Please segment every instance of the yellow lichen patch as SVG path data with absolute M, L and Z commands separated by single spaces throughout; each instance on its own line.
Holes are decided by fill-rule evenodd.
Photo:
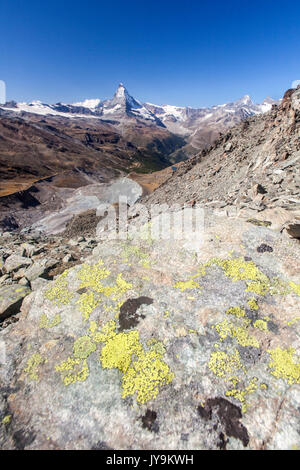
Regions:
M 118 300 L 119 296 L 120 296 L 128 291 L 126 290 L 128 290 L 132 288 L 132 284 L 123 279 L 121 272 L 117 277 L 115 286 L 113 286 L 113 292 L 112 292 L 114 301 L 115 300 Z
M 289 283 L 277 277 L 275 277 L 271 279 L 270 284 L 269 291 L 270 295 L 279 295 L 284 296 L 290 293 L 290 289 Z
M 254 311 L 259 309 L 258 303 L 257 302 L 255 298 L 253 298 L 248 300 L 248 303 L 250 310 Z
M 151 350 L 155 351 L 160 354 L 163 355 L 166 351 L 166 349 L 162 342 L 157 340 L 158 339 L 153 338 L 147 341 L 147 346 L 151 347 Z
M 223 260 L 218 258 L 213 258 L 209 261 L 207 265 L 215 265 L 220 266 L 223 270 L 226 276 L 231 277 L 234 281 L 243 280 L 256 280 L 262 277 L 267 278 L 258 268 L 252 261 L 245 261 L 241 256 L 240 258 L 228 259 Z
M 183 292 L 188 289 L 193 289 L 197 288 L 200 289 L 201 287 L 199 284 L 192 279 L 190 279 L 186 281 L 180 281 L 175 284 L 174 287 L 180 289 L 181 292 Z
M 227 338 L 227 336 L 231 336 L 232 330 L 232 324 L 227 321 L 229 320 L 226 319 L 221 322 L 213 326 L 216 330 L 218 333 L 221 340 L 223 340 Z
M 242 403 L 242 412 L 245 413 L 249 407 L 249 405 L 246 400 L 246 398 L 249 394 L 254 393 L 257 389 L 257 383 L 258 379 L 255 377 L 250 380 L 249 385 L 248 385 L 244 388 L 238 388 L 237 386 L 238 380 L 234 378 L 233 381 L 231 378 L 230 380 L 232 384 L 233 388 L 229 390 L 226 391 L 225 395 L 228 396 L 233 397 Z
M 291 326 L 298 322 L 300 320 L 300 316 L 299 316 L 297 317 L 296 317 L 289 321 L 287 323 L 288 326 Z
M 93 340 L 97 343 L 102 342 L 106 342 L 110 339 L 117 334 L 116 331 L 116 322 L 112 320 L 109 320 L 103 327 L 101 331 L 102 332 L 95 332 L 93 336 Z
M 183 292 L 188 289 L 201 289 L 201 286 L 194 279 L 205 275 L 206 271 L 204 266 L 200 266 L 195 274 L 189 277 L 186 281 L 178 281 L 173 287 L 180 289 L 182 293 Z M 191 297 L 186 297 L 190 300 L 195 300 L 195 298 Z
M 267 322 L 263 320 L 256 320 L 253 325 L 254 327 L 255 328 L 256 328 L 262 331 L 268 331 L 268 329 Z
M 123 251 L 122 255 L 124 259 L 125 263 L 129 261 L 130 257 L 134 257 L 139 258 L 139 264 L 140 264 L 145 268 L 149 268 L 150 266 L 150 261 L 149 254 L 142 251 L 138 246 L 132 245 L 125 245 L 123 249 Z
M 55 368 L 56 371 L 61 373 L 62 379 L 65 386 L 75 383 L 78 381 L 82 382 L 88 378 L 89 374 L 89 370 L 86 359 L 84 360 L 77 358 L 68 357 L 66 361 L 63 361 L 60 365 L 56 365 Z
M 107 341 L 103 348 L 101 352 L 100 359 L 103 368 L 110 368 L 108 369 L 116 368 L 125 373 L 129 367 L 132 359 L 132 355 L 134 354 L 138 357 L 142 354 L 143 348 L 139 340 L 139 335 L 138 331 L 132 331 L 128 333 L 121 333 L 117 334 Z
M 81 282 L 80 288 L 90 289 L 89 291 L 82 294 L 77 302 L 82 313 L 85 321 L 88 320 L 93 311 L 104 299 L 109 298 L 113 304 L 111 305 L 104 305 L 103 308 L 107 311 L 113 310 L 112 311 L 117 312 L 122 304 L 122 297 L 124 293 L 132 287 L 132 284 L 124 280 L 121 273 L 118 274 L 113 285 L 105 285 L 101 282 L 106 279 L 110 273 L 105 267 L 101 259 L 97 264 L 93 265 L 84 264 L 78 275 Z
M 294 362 L 293 357 L 295 353 L 295 348 L 281 349 L 280 347 L 274 348 L 276 349 L 266 351 L 270 354 L 271 359 L 269 363 L 269 368 L 274 370 L 271 370 L 271 374 L 277 378 L 286 379 L 289 384 L 300 383 L 300 362 Z
M 169 367 L 162 359 L 162 355 L 153 349 L 147 352 L 142 351 L 137 360 L 132 363 L 132 364 L 124 375 L 122 381 L 122 386 L 123 388 L 122 399 L 130 395 L 137 393 L 137 401 L 140 403 L 145 403 L 151 399 L 155 399 L 161 387 L 170 383 L 174 379 L 174 374 L 170 371 Z
M 193 279 L 199 277 L 205 276 L 206 272 L 205 265 L 201 265 L 197 270 L 196 274 L 190 277 Z
M 78 305 L 79 303 L 79 308 L 82 314 L 85 321 L 88 320 L 91 314 L 96 307 L 101 303 L 101 299 L 100 298 L 96 298 L 94 292 L 90 291 L 82 294 L 77 302 Z
M 80 288 L 90 288 L 98 292 L 99 286 L 102 287 L 101 281 L 105 279 L 110 275 L 110 271 L 106 269 L 102 260 L 99 260 L 97 264 L 92 265 L 88 264 L 83 264 L 78 274 L 78 277 L 81 281 Z
M 260 384 L 260 389 L 263 390 L 267 390 L 268 388 L 267 384 L 263 383 Z
M 253 261 L 246 261 L 241 257 L 239 258 L 227 259 L 223 260 L 218 258 L 213 258 L 207 263 L 207 267 L 208 266 L 216 265 L 222 268 L 226 276 L 231 278 L 234 281 L 239 281 L 243 280 L 247 281 L 247 286 L 246 291 L 254 292 L 260 295 L 264 295 L 268 292 L 270 283 L 268 277 L 263 273 L 259 269 L 254 263 Z
M 291 281 L 289 284 L 289 285 L 293 292 L 299 296 L 300 296 L 300 284 L 297 284 Z
M 39 381 L 39 378 L 37 373 L 38 371 L 39 366 L 45 362 L 45 359 L 38 353 L 34 353 L 27 362 L 27 366 L 24 371 L 25 373 L 29 378 L 30 379 L 34 381 Z
M 73 297 L 73 293 L 69 290 L 68 286 L 67 277 L 69 271 L 67 270 L 58 277 L 54 283 L 53 287 L 52 287 L 45 292 L 45 297 L 49 300 L 55 305 L 61 304 L 66 305 L 71 301 Z
M 250 347 L 248 346 L 259 348 L 260 346 L 258 340 L 253 336 L 249 334 L 246 327 L 236 327 L 232 329 L 232 336 L 235 337 L 238 344 L 245 347 Z
M 269 283 L 266 281 L 261 280 L 258 280 L 254 281 L 247 283 L 247 286 L 246 291 L 256 293 L 257 295 L 261 295 L 263 296 L 267 294 L 269 289 Z
M 230 307 L 226 312 L 226 314 L 230 314 L 236 316 L 238 318 L 245 317 L 246 314 L 244 309 L 243 309 L 239 307 Z
M 226 377 L 227 374 L 232 374 L 236 370 L 243 369 L 243 365 L 241 361 L 239 353 L 237 349 L 235 349 L 233 354 L 228 354 L 222 351 L 216 351 L 212 352 L 208 365 L 209 369 L 218 377 Z
M 193 329 L 189 329 L 188 332 L 188 333 L 193 334 L 198 334 L 198 332 L 197 331 Z
M 137 402 L 144 403 L 156 397 L 161 386 L 168 384 L 173 379 L 173 375 L 170 371 L 169 367 L 162 359 L 165 349 L 162 343 L 153 339 L 150 341 L 151 349 L 146 352 L 139 338 L 139 332 L 134 330 L 127 333 L 116 333 L 116 324 L 113 320 L 105 325 L 100 333 L 96 333 L 98 336 L 97 340 L 103 341 L 105 344 L 102 349 L 100 359 L 103 368 L 116 368 L 123 373 L 122 384 L 123 389 L 122 398 L 137 393 Z
M 88 335 L 84 335 L 86 336 L 79 337 L 74 343 L 73 349 L 74 357 L 82 359 L 86 359 L 90 354 L 96 350 L 96 346 Z
M 54 319 L 51 322 L 48 318 L 46 314 L 42 314 L 40 320 L 40 325 L 39 323 L 40 328 L 48 329 L 57 326 L 61 321 L 61 315 L 59 314 L 55 315 Z
M 1 423 L 4 425 L 9 425 L 11 421 L 12 417 L 12 415 L 7 415 L 2 419 Z

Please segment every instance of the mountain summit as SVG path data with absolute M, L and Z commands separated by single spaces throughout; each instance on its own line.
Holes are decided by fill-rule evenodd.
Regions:
M 120 83 L 115 93 L 113 98 L 111 100 L 107 100 L 102 103 L 102 109 L 104 115 L 114 115 L 119 118 L 123 119 L 127 117 L 131 117 L 138 118 L 143 120 L 150 121 L 160 126 L 164 127 L 161 121 L 149 110 L 139 101 L 132 97 L 122 83 Z

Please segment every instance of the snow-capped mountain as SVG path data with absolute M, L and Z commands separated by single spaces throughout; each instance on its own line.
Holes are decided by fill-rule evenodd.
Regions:
M 203 148 L 206 139 L 208 145 L 222 132 L 250 116 L 263 113 L 269 111 L 276 102 L 270 98 L 266 98 L 262 104 L 257 105 L 253 103 L 249 95 L 245 96 L 234 102 L 217 105 L 207 108 L 178 107 L 169 105 L 163 105 L 161 106 L 150 103 L 145 104 L 146 108 L 157 116 L 170 131 L 188 138 L 190 144 L 197 148 Z
M 54 104 L 47 104 L 40 101 L 33 101 L 29 103 L 22 102 L 20 103 L 11 102 L 5 106 L 1 109 L 12 110 L 15 112 L 24 112 L 42 115 L 52 115 L 66 117 L 91 117 L 104 119 L 113 119 L 122 120 L 130 117 L 146 121 L 150 124 L 154 124 L 164 127 L 159 119 L 139 101 L 132 97 L 128 92 L 121 82 L 112 99 L 103 101 L 99 99 L 89 99 L 71 104 L 60 103 Z
M 254 104 L 248 94 L 240 99 L 232 102 L 205 108 L 179 107 L 171 105 L 158 105 L 150 103 L 143 103 L 131 96 L 124 85 L 120 83 L 112 99 L 102 101 L 98 99 L 89 99 L 71 104 L 60 103 L 54 104 L 47 104 L 40 101 L 33 101 L 29 103 L 17 103 L 11 102 L 2 107 L 2 109 L 20 113 L 24 112 L 42 115 L 49 115 L 73 118 L 88 118 L 114 121 L 122 126 L 126 125 L 135 126 L 138 120 L 147 125 L 165 127 L 171 132 L 187 139 L 187 143 L 196 149 L 204 148 L 210 145 L 220 134 L 249 116 L 266 112 L 270 110 L 276 101 L 268 97 L 260 104 Z

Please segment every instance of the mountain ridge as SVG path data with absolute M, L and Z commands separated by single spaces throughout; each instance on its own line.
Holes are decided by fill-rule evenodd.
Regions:
M 249 116 L 256 115 L 267 112 L 278 102 L 268 97 L 260 104 L 254 104 L 249 95 L 245 95 L 241 98 L 232 102 L 208 107 L 193 108 L 189 106 L 181 107 L 170 105 L 158 105 L 147 102 L 143 103 L 132 96 L 121 82 L 112 99 L 102 100 L 98 98 L 85 100 L 71 104 L 62 103 L 50 104 L 34 101 L 27 103 L 10 102 L 2 106 L 2 110 L 10 111 L 18 114 L 30 113 L 47 116 L 51 115 L 59 117 L 77 119 L 88 119 L 108 121 L 116 121 L 115 124 L 122 133 L 127 130 L 142 123 L 147 126 L 153 126 L 165 128 L 170 132 L 185 139 L 186 146 L 172 156 L 169 160 L 174 163 L 187 158 L 201 150 L 207 148 L 223 133 Z

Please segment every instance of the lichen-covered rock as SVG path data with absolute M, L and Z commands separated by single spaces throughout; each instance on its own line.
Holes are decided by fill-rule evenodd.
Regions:
M 0 377 L 2 396 L 0 403 L 0 440 L 2 449 L 92 449 L 97 448 L 130 449 L 291 449 L 300 447 L 299 413 L 300 405 L 300 332 L 299 299 L 300 294 L 299 245 L 266 227 L 228 218 L 212 218 L 207 214 L 204 243 L 190 245 L 185 241 L 152 240 L 149 236 L 145 241 L 105 241 L 98 245 L 84 264 L 73 267 L 28 297 L 19 321 L 0 332 Z M 257 250 L 264 244 L 273 250 Z
M 0 322 L 6 318 L 11 315 L 19 313 L 23 298 L 31 292 L 29 287 L 20 285 L 19 283 L 14 285 L 8 285 L 0 287 Z

